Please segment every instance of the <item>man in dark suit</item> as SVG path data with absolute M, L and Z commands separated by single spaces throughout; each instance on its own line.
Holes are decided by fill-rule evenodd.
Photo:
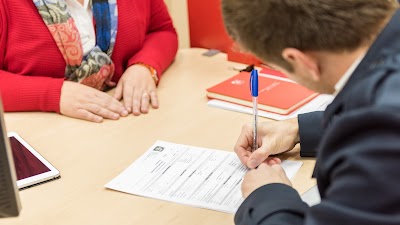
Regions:
M 245 200 L 235 215 L 235 224 L 308 224 L 341 225 L 348 224 L 381 225 L 400 224 L 400 41 L 400 14 L 397 1 L 391 0 L 222 0 L 222 5 L 225 23 L 229 33 L 243 48 L 252 52 L 273 67 L 282 71 L 295 81 L 315 91 L 337 95 L 324 113 L 312 113 L 302 115 L 298 118 L 285 121 L 264 123 L 258 126 L 259 139 L 258 148 L 255 152 L 251 153 L 253 133 L 251 126 L 245 125 L 234 149 L 242 162 L 252 169 L 244 178 L 242 189 Z M 280 159 L 267 159 L 268 156 L 291 150 L 299 142 L 302 156 L 318 155 L 315 172 L 322 203 L 309 208 L 292 187 L 279 163 Z

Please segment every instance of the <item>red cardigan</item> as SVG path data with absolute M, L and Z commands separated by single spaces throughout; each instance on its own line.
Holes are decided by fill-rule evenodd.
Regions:
M 5 111 L 60 111 L 60 97 L 62 85 L 64 80 L 65 62 L 49 31 L 38 12 L 32 0 L 0 0 L 0 94 L 2 98 Z M 115 46 L 113 52 L 112 58 L 115 64 L 115 73 L 112 81 L 118 81 L 127 67 L 136 63 L 141 62 L 153 66 L 156 70 L 159 76 L 171 63 L 177 51 L 177 35 L 163 0 L 118 0 L 118 28 Z

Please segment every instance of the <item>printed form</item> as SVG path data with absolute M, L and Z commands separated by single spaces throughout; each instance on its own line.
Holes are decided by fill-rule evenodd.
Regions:
M 230 213 L 235 213 L 243 201 L 241 190 L 241 183 L 247 169 L 240 161 L 235 153 L 217 150 L 178 144 L 161 141 L 157 141 L 150 149 L 118 176 L 104 186 L 107 188 L 131 194 L 164 200 L 208 209 Z M 282 166 L 290 179 L 295 175 L 302 165 L 302 162 L 292 161 L 283 161 Z

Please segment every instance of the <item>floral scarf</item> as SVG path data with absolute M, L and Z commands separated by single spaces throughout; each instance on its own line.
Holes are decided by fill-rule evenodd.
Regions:
M 108 86 L 116 86 L 111 80 L 114 73 L 114 64 L 111 59 L 112 53 L 116 38 L 118 21 L 117 14 L 117 0 L 92 0 L 92 9 L 96 30 L 96 41 L 97 45 L 91 50 L 87 56 L 83 56 L 83 49 L 82 44 L 78 30 L 73 19 L 69 13 L 65 0 L 33 0 L 34 3 L 48 28 L 65 60 L 66 64 L 65 75 L 66 80 L 78 82 L 103 91 Z

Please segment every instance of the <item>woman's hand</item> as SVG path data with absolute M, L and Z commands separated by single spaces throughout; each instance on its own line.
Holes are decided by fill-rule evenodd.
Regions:
M 86 120 L 94 122 L 101 122 L 105 119 L 109 119 L 116 120 L 120 118 L 120 116 L 127 116 L 128 113 L 123 104 L 108 94 L 88 86 L 84 85 L 74 82 L 69 81 L 65 81 L 63 84 L 61 93 L 60 102 L 60 110 L 61 114 L 72 117 Z
M 148 113 L 150 104 L 155 109 L 159 107 L 158 99 L 156 91 L 156 85 L 152 77 L 150 70 L 144 66 L 136 64 L 129 67 L 124 73 L 120 79 L 116 88 L 114 98 L 118 100 L 123 99 L 124 105 L 127 111 L 135 115 L 139 115 L 142 113 Z

